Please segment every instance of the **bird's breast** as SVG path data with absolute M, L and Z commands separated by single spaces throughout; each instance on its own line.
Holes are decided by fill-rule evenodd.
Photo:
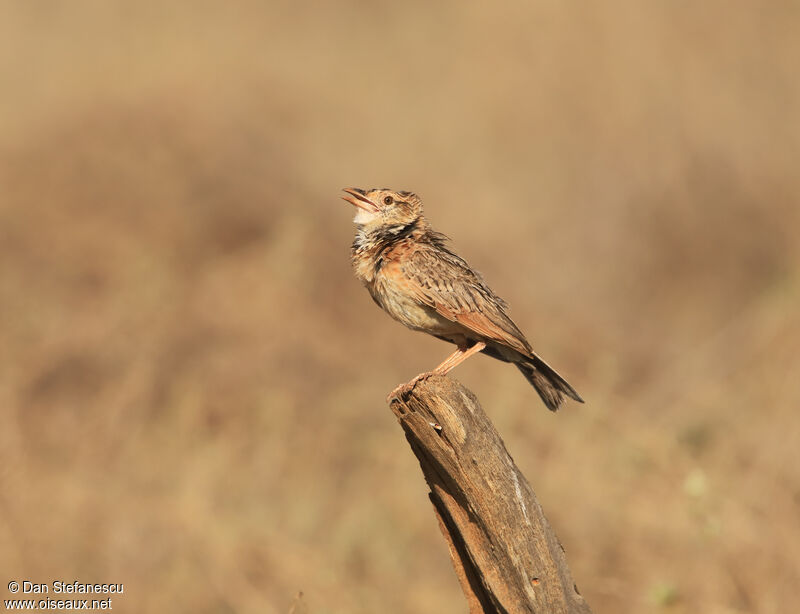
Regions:
M 403 271 L 403 263 L 409 256 L 413 248 L 413 242 L 406 239 L 387 247 L 379 242 L 372 241 L 366 236 L 359 235 L 354 243 L 352 253 L 352 262 L 356 275 L 366 287 L 377 304 L 393 318 L 411 329 L 446 337 L 463 332 L 463 327 L 447 319 L 419 298 L 418 289 Z
M 446 335 L 461 327 L 445 318 L 433 308 L 419 300 L 412 285 L 402 273 L 401 269 L 395 262 L 388 262 L 377 272 L 372 283 L 368 283 L 367 286 L 373 298 L 391 317 L 412 329 L 426 332 L 437 335 Z

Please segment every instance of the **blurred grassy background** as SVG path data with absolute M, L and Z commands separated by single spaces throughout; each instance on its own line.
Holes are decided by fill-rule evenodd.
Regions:
M 383 398 L 388 389 L 441 361 L 451 347 L 401 328 L 378 310 L 349 271 L 352 209 L 339 199 L 338 188 L 386 186 L 420 192 L 432 222 L 511 304 L 513 316 L 542 355 L 564 374 L 588 401 L 550 416 L 516 369 L 478 356 L 454 374 L 477 393 L 536 492 L 564 544 L 578 585 L 596 612 L 791 612 L 800 594 L 800 245 L 799 4 L 791 2 L 712 1 L 703 3 L 615 1 L 592 5 L 552 2 L 357 2 L 6 2 L 0 10 L 0 580 L 124 582 L 114 609 L 125 612 L 286 612 L 299 589 L 311 613 L 464 612 L 464 604 L 417 465 Z

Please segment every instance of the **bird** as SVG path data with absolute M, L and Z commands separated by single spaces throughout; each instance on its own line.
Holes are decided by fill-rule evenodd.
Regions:
M 344 188 L 344 200 L 356 207 L 355 217 L 356 233 L 351 250 L 351 260 L 356 276 L 368 290 L 374 302 L 393 318 L 412 330 L 424 332 L 456 345 L 456 350 L 433 370 L 421 373 L 410 381 L 395 388 L 386 400 L 408 394 L 419 381 L 435 375 L 445 375 L 466 359 L 480 352 L 498 360 L 514 364 L 534 388 L 547 408 L 556 412 L 566 396 L 583 404 L 582 398 L 567 381 L 535 353 L 522 332 L 507 314 L 508 304 L 491 290 L 480 274 L 450 248 L 446 236 L 432 228 L 424 215 L 422 199 L 412 192 L 380 188 L 372 189 Z

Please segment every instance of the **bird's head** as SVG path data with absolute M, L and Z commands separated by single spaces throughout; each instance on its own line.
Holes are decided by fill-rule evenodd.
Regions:
M 365 229 L 385 227 L 394 228 L 403 228 L 418 221 L 422 215 L 422 201 L 416 194 L 406 191 L 393 191 L 385 188 L 365 190 L 356 188 L 344 188 L 347 195 L 341 198 L 358 208 L 353 222 Z

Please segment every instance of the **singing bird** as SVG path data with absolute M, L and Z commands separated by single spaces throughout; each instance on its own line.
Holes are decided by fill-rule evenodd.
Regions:
M 393 391 L 388 398 L 409 392 L 418 381 L 434 374 L 444 375 L 473 354 L 481 352 L 501 361 L 513 363 L 533 386 L 549 410 L 557 411 L 565 395 L 579 402 L 584 402 L 568 382 L 535 353 L 521 331 L 506 313 L 507 304 L 491 290 L 480 275 L 448 247 L 446 236 L 433 230 L 424 216 L 421 199 L 413 192 L 372 189 L 345 188 L 343 199 L 357 208 L 354 220 L 357 230 L 350 255 L 356 275 L 367 288 L 375 302 L 392 317 L 409 328 L 427 333 L 456 345 L 457 350 L 432 371 L 422 373 Z

